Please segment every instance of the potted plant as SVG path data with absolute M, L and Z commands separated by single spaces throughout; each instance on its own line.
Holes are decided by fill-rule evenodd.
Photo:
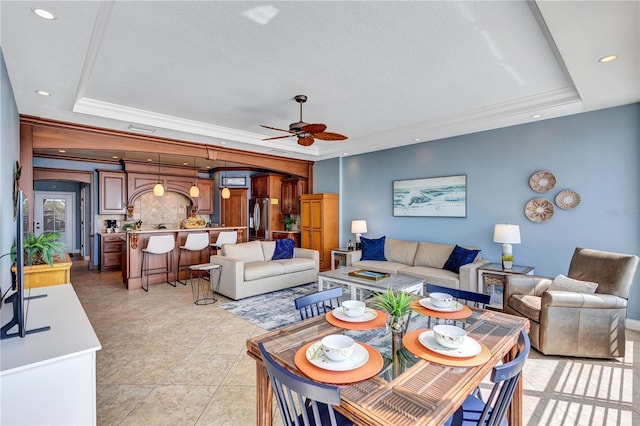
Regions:
M 388 288 L 385 292 L 377 294 L 374 299 L 374 306 L 388 312 L 390 317 L 389 322 L 389 326 L 394 333 L 398 333 L 402 335 L 407 330 L 411 312 L 411 308 L 410 306 L 412 299 L 410 295 L 404 291 L 398 291 L 396 292 Z
M 284 218 L 285 230 L 287 231 L 291 231 L 292 227 L 295 223 L 296 222 L 295 218 L 291 215 L 285 215 Z
M 23 239 L 24 259 L 24 282 L 25 288 L 36 287 L 48 285 L 61 284 L 70 282 L 70 272 L 71 262 L 69 257 L 65 252 L 65 244 L 58 240 L 63 235 L 59 232 L 51 232 L 49 233 L 43 233 L 37 236 L 32 233 L 26 234 Z M 12 248 L 12 256 L 14 263 L 16 258 L 16 248 L 14 244 Z
M 511 255 L 503 255 L 502 258 L 503 269 L 511 269 L 513 265 L 513 256 Z

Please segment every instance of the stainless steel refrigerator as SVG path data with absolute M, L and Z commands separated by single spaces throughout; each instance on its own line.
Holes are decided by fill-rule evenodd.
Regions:
M 255 199 L 250 199 L 249 206 L 250 219 L 249 224 L 249 240 L 270 240 L 271 233 L 270 232 L 270 198 L 257 198 Z

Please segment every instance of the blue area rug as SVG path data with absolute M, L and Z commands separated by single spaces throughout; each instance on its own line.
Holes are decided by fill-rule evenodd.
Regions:
M 220 307 L 241 318 L 258 326 L 267 330 L 272 330 L 295 322 L 300 321 L 300 316 L 294 305 L 294 300 L 299 297 L 318 291 L 318 287 L 317 283 L 308 284 L 251 297 L 220 305 Z

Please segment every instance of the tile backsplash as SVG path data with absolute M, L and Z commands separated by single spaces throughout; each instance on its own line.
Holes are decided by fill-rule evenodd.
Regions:
M 158 197 L 150 193 L 143 194 L 136 199 L 134 204 L 133 217 L 130 218 L 125 215 L 99 215 L 98 229 L 105 229 L 105 219 L 117 219 L 121 227 L 123 222 L 134 222 L 139 220 L 143 221 L 142 230 L 156 229 L 159 224 L 163 224 L 169 229 L 178 229 L 183 219 L 187 218 L 187 207 L 191 205 L 189 198 L 177 192 L 166 191 L 163 196 Z M 208 222 L 209 220 L 209 215 L 196 215 Z

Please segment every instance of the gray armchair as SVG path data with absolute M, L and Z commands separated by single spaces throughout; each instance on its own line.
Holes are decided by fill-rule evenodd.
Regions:
M 526 317 L 531 321 L 531 327 L 529 335 L 532 345 L 544 354 L 599 358 L 622 357 L 625 351 L 625 323 L 628 298 L 640 260 L 637 256 L 580 248 L 576 248 L 569 268 L 567 277 L 578 280 L 598 283 L 595 293 L 581 293 L 569 291 L 547 291 L 553 279 L 539 276 L 509 275 L 505 283 L 503 304 L 505 312 Z

